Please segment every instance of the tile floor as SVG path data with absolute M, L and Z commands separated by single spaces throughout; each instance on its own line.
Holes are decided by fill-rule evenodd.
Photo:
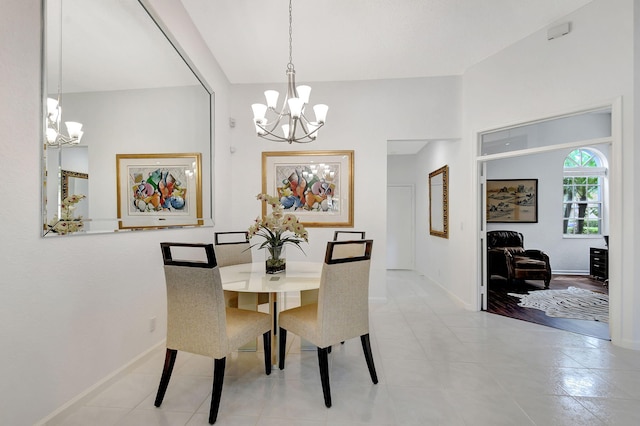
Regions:
M 379 381 L 376 386 L 371 383 L 358 338 L 334 347 L 330 360 L 333 408 L 324 407 L 315 351 L 300 351 L 299 340 L 291 335 L 285 370 L 275 369 L 270 376 L 264 375 L 261 352 L 234 353 L 227 362 L 227 369 L 217 425 L 518 425 L 640 425 L 640 353 L 613 346 L 610 342 L 482 312 L 468 312 L 457 305 L 438 287 L 411 271 L 388 271 L 388 302 L 371 306 L 371 340 Z M 213 368 L 211 359 L 179 352 L 176 367 L 161 409 L 153 407 L 164 355 L 163 349 L 153 354 L 146 362 L 61 420 L 51 424 L 68 426 L 135 425 L 207 425 Z

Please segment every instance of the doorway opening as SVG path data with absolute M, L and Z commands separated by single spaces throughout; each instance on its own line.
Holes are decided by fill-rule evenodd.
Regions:
M 520 279 L 497 275 L 488 267 L 487 231 L 507 230 L 521 233 L 524 237 L 524 249 L 536 249 L 544 251 L 548 255 L 553 273 L 549 289 L 585 288 L 608 295 L 608 288 L 590 274 L 590 248 L 607 248 L 603 236 L 610 233 L 609 191 L 604 191 L 603 207 L 599 212 L 600 227 L 597 233 L 567 236 L 563 231 L 563 208 L 567 203 L 563 196 L 563 163 L 568 154 L 577 149 L 589 147 L 603 153 L 609 159 L 613 154 L 613 134 L 612 105 L 596 108 L 534 122 L 520 124 L 478 133 L 478 175 L 481 219 L 480 224 L 481 284 L 479 290 L 482 310 L 605 339 L 610 337 L 608 324 L 604 322 L 552 317 L 542 310 L 518 306 L 521 300 L 514 295 L 546 290 L 543 281 Z M 502 216 L 494 214 L 488 208 L 496 208 L 487 202 L 487 181 L 516 180 L 536 180 L 535 220 L 523 221 L 509 210 L 512 206 L 505 201 L 500 207 Z M 523 200 L 514 200 L 517 206 Z

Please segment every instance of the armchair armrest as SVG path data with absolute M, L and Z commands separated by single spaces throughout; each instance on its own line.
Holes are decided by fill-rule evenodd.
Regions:
M 542 260 L 546 262 L 547 263 L 549 263 L 549 257 L 544 251 L 535 249 L 528 249 L 524 251 L 524 255 L 538 260 Z
M 512 250 L 509 248 L 503 248 L 503 251 L 506 265 L 507 279 L 510 280 L 515 276 L 515 264 L 514 255 L 519 254 L 525 252 L 522 250 Z

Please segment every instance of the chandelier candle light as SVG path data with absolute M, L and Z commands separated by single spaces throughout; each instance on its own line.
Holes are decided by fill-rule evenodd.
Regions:
M 289 61 L 286 72 L 287 78 L 287 91 L 280 113 L 276 109 L 279 96 L 278 91 L 272 90 L 265 91 L 266 104 L 252 104 L 255 128 L 258 136 L 271 141 L 293 143 L 291 142 L 305 143 L 311 142 L 316 139 L 319 130 L 325 123 L 328 106 L 324 104 L 318 104 L 313 107 L 316 121 L 310 121 L 305 115 L 305 108 L 308 103 L 311 90 L 310 86 L 303 85 L 295 87 L 295 70 L 292 60 L 292 4 L 289 0 Z M 277 115 L 271 122 L 266 118 L 267 112 Z
M 46 138 L 49 145 L 57 146 L 64 145 L 72 145 L 79 144 L 83 134 L 81 123 L 68 121 L 65 124 L 67 129 L 68 137 L 60 132 L 60 125 L 62 113 L 62 110 L 58 100 L 51 98 L 47 98 L 47 121 Z

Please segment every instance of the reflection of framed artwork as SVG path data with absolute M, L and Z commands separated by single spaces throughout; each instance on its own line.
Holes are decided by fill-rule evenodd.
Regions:
M 70 195 L 77 194 L 88 196 L 88 183 L 83 181 L 88 181 L 88 174 L 79 172 L 65 170 L 61 170 L 61 197 L 63 200 Z
M 487 222 L 500 223 L 537 223 L 537 197 L 538 191 L 537 187 L 538 183 L 538 179 L 508 179 L 504 180 L 487 180 L 486 187 L 486 218 Z
M 280 152 L 262 152 L 262 192 L 279 196 L 285 211 L 295 213 L 299 220 L 307 227 L 346 227 L 353 226 L 353 151 L 303 151 L 291 152 L 284 151 Z M 262 214 L 266 215 L 266 206 L 263 202 Z
M 177 226 L 203 225 L 202 216 L 201 153 L 179 153 L 177 154 L 116 154 L 117 196 L 118 220 L 120 229 L 159 228 Z

